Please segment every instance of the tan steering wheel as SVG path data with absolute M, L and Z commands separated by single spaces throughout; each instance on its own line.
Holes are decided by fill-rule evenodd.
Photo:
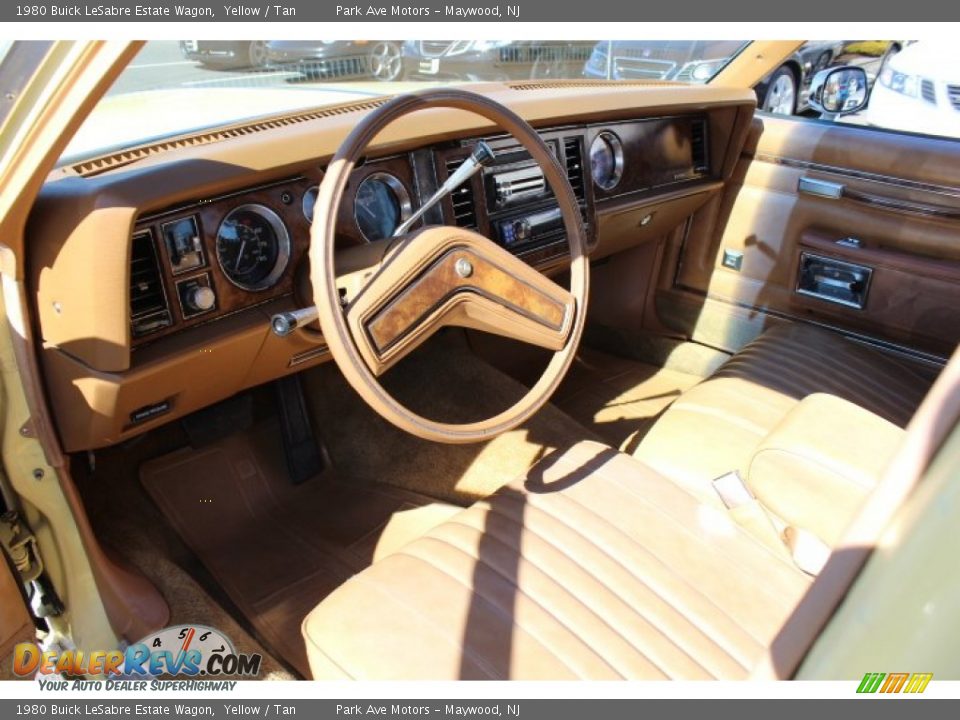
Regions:
M 450 443 L 482 441 L 516 427 L 536 412 L 554 392 L 572 361 L 581 336 L 586 310 L 589 274 L 584 231 L 578 203 L 562 167 L 533 128 L 512 111 L 483 96 L 457 89 L 434 89 L 395 98 L 372 112 L 351 132 L 331 162 L 319 190 L 311 233 L 310 259 L 312 288 L 323 334 L 333 357 L 348 381 L 374 410 L 398 427 L 424 439 Z M 339 208 L 351 171 L 373 138 L 396 118 L 415 111 L 439 107 L 466 110 L 486 118 L 513 135 L 536 160 L 559 203 L 570 251 L 570 291 L 561 287 L 494 242 L 469 229 L 437 225 L 335 254 L 335 226 Z M 492 418 L 464 424 L 440 423 L 411 412 L 385 391 L 377 377 L 442 327 L 453 325 L 484 330 L 555 351 L 541 378 L 517 403 Z

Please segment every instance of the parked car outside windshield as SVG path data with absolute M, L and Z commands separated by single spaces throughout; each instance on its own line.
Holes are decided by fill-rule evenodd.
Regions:
M 888 57 L 873 88 L 867 110 L 862 115 L 867 124 L 892 129 L 925 133 L 960 138 L 960 49 L 955 45 L 946 45 L 930 41 L 919 41 Z
M 62 164 L 199 130 L 300 109 L 323 107 L 428 87 L 450 85 L 470 87 L 471 83 L 536 79 L 585 79 L 585 66 L 598 40 L 569 41 L 497 40 L 275 41 L 152 41 L 147 43 L 91 114 L 64 154 Z M 709 61 L 715 53 L 711 43 L 696 43 L 684 52 L 688 62 Z M 701 69 L 690 82 L 708 82 L 722 65 Z M 731 58 L 747 43 L 724 43 L 724 58 Z

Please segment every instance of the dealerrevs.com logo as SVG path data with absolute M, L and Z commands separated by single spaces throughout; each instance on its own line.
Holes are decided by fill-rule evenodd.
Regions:
M 13 659 L 13 673 L 21 677 L 37 676 L 43 689 L 56 690 L 77 689 L 140 690 L 155 689 L 204 690 L 233 689 L 236 683 L 218 679 L 226 677 L 254 678 L 259 675 L 262 655 L 237 653 L 232 642 L 217 629 L 199 625 L 180 625 L 170 627 L 146 637 L 122 650 L 82 650 L 44 651 L 34 643 L 22 643 L 16 646 Z M 72 682 L 50 676 L 63 676 L 75 678 L 105 678 L 105 680 L 76 680 Z M 159 680 L 165 678 L 186 678 L 179 680 Z

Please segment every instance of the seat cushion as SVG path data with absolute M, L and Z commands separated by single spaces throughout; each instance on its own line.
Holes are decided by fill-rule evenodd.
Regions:
M 708 503 L 720 503 L 709 481 L 735 469 L 745 474 L 756 448 L 802 399 L 816 393 L 826 393 L 850 402 L 902 428 L 908 422 L 932 384 L 937 371 L 876 349 L 839 334 L 808 325 L 791 324 L 773 327 L 735 355 L 711 377 L 680 396 L 648 433 L 633 455 Z
M 598 443 L 585 442 L 540 462 L 526 477 L 464 511 L 351 579 L 313 610 L 302 625 L 312 672 L 316 679 L 665 679 L 744 678 L 761 656 L 808 587 L 809 579 L 742 531 L 723 511 L 707 506 L 633 458 Z

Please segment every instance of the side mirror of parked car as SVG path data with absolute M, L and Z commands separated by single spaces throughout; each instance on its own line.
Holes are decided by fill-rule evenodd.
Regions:
M 815 75 L 811 83 L 808 103 L 814 110 L 819 111 L 824 119 L 834 120 L 843 115 L 857 112 L 866 106 L 868 98 L 868 82 L 865 69 L 855 66 L 841 66 L 822 70 Z

